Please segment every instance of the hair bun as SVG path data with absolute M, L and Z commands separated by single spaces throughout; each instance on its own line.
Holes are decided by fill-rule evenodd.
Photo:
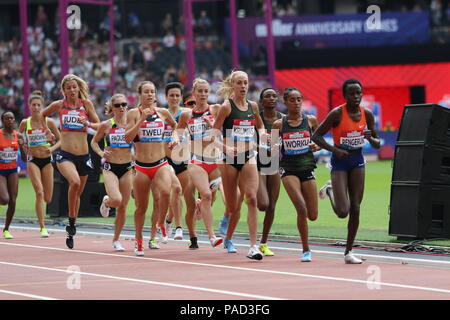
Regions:
M 42 91 L 38 90 L 34 90 L 31 94 L 32 95 L 43 96 Z

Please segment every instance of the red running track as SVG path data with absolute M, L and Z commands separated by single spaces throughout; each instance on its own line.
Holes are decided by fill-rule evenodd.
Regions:
M 64 235 L 56 233 L 45 239 L 41 239 L 38 232 L 27 232 L 16 229 L 12 240 L 0 240 L 0 300 L 30 299 L 107 300 L 255 300 L 283 299 L 293 300 L 324 299 L 367 300 L 408 299 L 450 299 L 450 263 L 447 267 L 407 265 L 366 260 L 362 265 L 345 265 L 343 259 L 313 252 L 313 263 L 300 263 L 298 253 L 278 252 L 272 257 L 265 257 L 261 262 L 246 259 L 247 248 L 240 247 L 237 254 L 228 254 L 221 246 L 216 248 L 200 243 L 200 250 L 188 250 L 186 241 L 171 241 L 167 244 L 162 244 L 159 250 L 145 249 L 145 257 L 135 257 L 133 250 L 134 242 L 125 239 L 121 242 L 128 251 L 119 253 L 113 252 L 110 238 L 79 235 L 75 236 L 75 247 L 72 251 L 66 248 Z

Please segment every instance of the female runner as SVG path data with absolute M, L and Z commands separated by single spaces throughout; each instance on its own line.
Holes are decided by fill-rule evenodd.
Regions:
M 238 202 L 238 185 L 247 202 L 248 212 L 247 220 L 250 238 L 250 247 L 247 257 L 251 259 L 261 260 L 263 256 L 256 244 L 257 240 L 257 200 L 258 178 L 254 148 L 255 142 L 255 128 L 259 129 L 263 141 L 267 140 L 264 128 L 256 102 L 246 100 L 249 86 L 248 75 L 242 71 L 233 71 L 219 87 L 217 94 L 224 97 L 225 101 L 219 110 L 214 126 L 215 131 L 214 138 L 218 146 L 222 145 L 222 151 L 224 151 L 224 158 L 221 164 L 222 181 L 227 204 L 227 210 L 231 215 L 224 244 L 228 252 L 233 253 L 237 251 L 231 240 L 239 219 Z M 223 145 L 220 139 L 220 135 L 223 135 Z
M 145 216 L 148 206 L 149 195 L 150 189 L 152 189 L 154 200 L 158 202 L 158 212 L 155 218 L 156 222 L 159 218 L 159 214 L 163 214 L 167 213 L 170 197 L 170 192 L 167 186 L 168 181 L 171 181 L 170 170 L 165 154 L 163 138 L 164 126 L 164 121 L 168 122 L 171 126 L 175 127 L 176 123 L 168 110 L 156 107 L 156 86 L 150 81 L 144 81 L 139 84 L 138 88 L 139 100 L 138 107 L 129 111 L 127 117 L 127 126 L 125 134 L 125 141 L 128 143 L 135 142 L 135 165 L 136 175 L 133 181 L 133 190 L 136 206 L 134 218 L 135 222 L 135 254 L 139 256 L 144 255 L 142 243 L 142 231 L 145 220 Z M 156 225 L 152 224 L 152 230 L 149 245 L 150 248 L 157 245 L 156 238 Z M 169 144 L 169 149 L 178 144 L 178 136 L 175 130 L 172 135 L 172 140 Z
M 53 193 L 53 174 L 54 170 L 51 163 L 52 153 L 60 147 L 60 135 L 55 122 L 52 118 L 47 118 L 47 123 L 48 127 L 58 143 L 52 145 L 48 142 L 44 127 L 40 129 L 40 113 L 44 105 L 44 99 L 40 91 L 34 91 L 31 95 L 28 101 L 29 108 L 31 112 L 31 116 L 26 119 L 23 119 L 19 126 L 19 131 L 25 136 L 27 144 L 27 173 L 32 183 L 36 195 L 35 206 L 36 213 L 40 227 L 40 236 L 45 238 L 49 236 L 45 224 L 44 202 L 48 204 L 51 202 Z
M 191 110 L 186 111 L 181 114 L 179 121 L 178 128 L 180 132 L 188 128 L 191 140 L 191 147 L 192 159 L 189 164 L 188 169 L 191 181 L 200 194 L 201 199 L 200 206 L 200 211 L 206 227 L 211 245 L 215 247 L 222 243 L 223 239 L 215 236 L 212 221 L 212 210 L 211 208 L 216 190 L 220 179 L 220 173 L 217 164 L 218 151 L 211 138 L 211 129 L 218 109 L 221 105 L 208 105 L 208 98 L 210 90 L 209 84 L 205 79 L 196 78 L 193 83 L 192 93 L 196 103 Z M 186 221 L 190 235 L 190 249 L 198 249 L 197 236 L 195 230 L 195 215 L 189 212 L 186 216 Z
M 91 142 L 91 147 L 102 159 L 102 171 L 104 179 L 104 183 L 107 195 L 104 196 L 100 210 L 101 215 L 108 218 L 110 208 L 116 208 L 115 229 L 113 239 L 113 248 L 117 251 L 125 251 L 119 240 L 120 235 L 126 220 L 126 208 L 130 197 L 132 184 L 132 162 L 131 145 L 125 141 L 125 133 L 127 121 L 127 112 L 128 104 L 125 96 L 119 93 L 112 96 L 106 104 L 105 113 L 114 117 L 102 122 Z M 98 142 L 104 138 L 104 150 L 101 150 Z
M 331 160 L 331 183 L 322 188 L 329 196 L 333 210 L 339 218 L 344 219 L 349 215 L 347 239 L 344 260 L 346 264 L 358 264 L 363 263 L 361 259 L 353 255 L 352 250 L 359 224 L 360 206 L 363 198 L 365 174 L 365 160 L 362 153 L 362 149 L 367 139 L 373 148 L 380 149 L 380 141 L 372 112 L 360 105 L 362 99 L 363 91 L 361 83 L 355 79 L 349 79 L 343 83 L 343 93 L 346 103 L 333 109 L 317 129 L 312 138 L 316 144 L 332 153 Z M 330 130 L 332 130 L 334 145 L 328 144 L 323 137 Z
M 273 256 L 274 254 L 267 245 L 268 236 L 274 220 L 275 208 L 279 196 L 281 181 L 278 171 L 278 167 L 279 163 L 278 154 L 273 155 L 268 151 L 271 147 L 269 141 L 268 145 L 259 148 L 257 159 L 257 165 L 259 173 L 259 180 L 257 198 L 258 209 L 265 212 L 263 227 L 259 248 L 264 256 Z M 260 115 L 267 133 L 270 134 L 274 122 L 282 118 L 284 114 L 276 110 L 278 99 L 278 93 L 272 88 L 264 88 L 260 95 L 260 104 L 262 108 Z
M 310 137 L 318 125 L 317 119 L 313 116 L 307 115 L 301 111 L 303 96 L 297 88 L 287 88 L 284 93 L 284 102 L 288 110 L 287 115 L 280 120 L 276 120 L 273 126 L 274 135 L 273 140 L 278 142 L 278 132 L 281 139 L 281 151 L 280 168 L 279 170 L 284 187 L 296 210 L 297 214 L 297 227 L 300 234 L 303 249 L 302 262 L 308 262 L 312 261 L 312 256 L 308 242 L 308 229 L 307 218 L 312 221 L 317 220 L 318 212 L 317 189 L 313 172 L 316 167 L 313 152 L 320 150 L 316 145 L 311 143 Z
M 45 118 L 55 113 L 59 113 L 61 132 L 61 147 L 56 156 L 56 164 L 59 171 L 69 184 L 68 195 L 69 225 L 66 226 L 67 237 L 66 242 L 67 247 L 71 249 L 74 247 L 73 237 L 76 233 L 76 220 L 80 206 L 80 197 L 83 192 L 89 174 L 93 168 L 89 153 L 87 137 L 87 127 L 92 125 L 89 122 L 98 123 L 99 120 L 92 102 L 89 99 L 89 92 L 87 83 L 79 77 L 72 74 L 67 74 L 63 79 L 61 83 L 61 90 L 64 98 L 53 102 L 41 112 L 41 127 L 45 128 L 48 136 L 51 132 L 47 126 Z
M 26 154 L 25 143 L 22 135 L 15 130 L 16 126 L 15 118 L 13 112 L 7 111 L 0 116 L 4 127 L 0 131 L 0 205 L 7 205 L 5 225 L 3 231 L 3 237 L 6 239 L 13 239 L 13 237 L 9 230 L 15 211 L 17 194 L 18 194 L 18 170 L 17 159 L 19 148 L 22 161 L 26 161 Z

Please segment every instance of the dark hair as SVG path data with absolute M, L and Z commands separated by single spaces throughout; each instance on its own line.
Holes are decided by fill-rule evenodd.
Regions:
M 183 104 L 185 103 L 187 99 L 193 96 L 192 91 L 186 91 L 185 93 L 184 91 L 183 98 Z
M 41 100 L 44 105 L 44 100 L 42 92 L 39 90 L 34 90 L 31 94 L 28 100 L 28 104 L 30 104 L 32 100 L 37 99 Z
M 265 88 L 261 91 L 260 95 L 260 99 L 261 101 L 264 97 L 265 92 L 269 90 L 271 90 L 275 91 L 276 94 L 277 92 L 274 88 L 268 87 L 269 88 Z
M 183 85 L 179 82 L 172 82 L 167 84 L 166 83 L 165 90 L 165 95 L 167 96 L 169 90 L 175 88 L 181 89 L 180 90 L 181 94 L 183 94 Z
M 11 113 L 14 117 L 15 119 L 15 116 L 13 112 L 9 110 L 7 110 L 3 112 L 0 117 L 1 121 L 3 122 L 4 117 L 7 113 Z
M 287 100 L 288 96 L 290 93 L 295 91 L 299 92 L 302 97 L 303 97 L 303 95 L 300 90 L 294 87 L 288 87 L 290 88 L 286 88 L 283 94 L 283 99 L 286 100 Z
M 342 88 L 343 96 L 345 96 L 347 87 L 350 85 L 354 84 L 358 84 L 361 88 L 361 89 L 363 88 L 361 83 L 356 79 L 352 78 L 351 78 L 347 80 L 346 80 L 343 85 Z

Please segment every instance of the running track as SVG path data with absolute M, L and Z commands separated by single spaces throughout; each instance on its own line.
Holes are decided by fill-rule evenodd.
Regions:
M 145 249 L 145 257 L 136 257 L 133 251 L 134 241 L 121 240 L 127 252 L 113 253 L 110 236 L 79 232 L 75 238 L 75 247 L 72 251 L 65 247 L 65 234 L 59 230 L 54 230 L 48 239 L 41 239 L 36 231 L 32 232 L 26 228 L 11 228 L 15 238 L 11 240 L 0 240 L 0 300 L 46 300 L 50 299 L 77 300 L 283 300 L 333 299 L 358 300 L 425 299 L 450 300 L 450 259 L 437 261 L 423 260 L 419 263 L 412 259 L 392 259 L 368 255 L 364 256 L 367 260 L 361 265 L 344 265 L 342 255 L 313 250 L 313 263 L 300 263 L 299 253 L 292 250 L 272 250 L 277 254 L 273 257 L 266 257 L 261 261 L 252 261 L 245 257 L 248 246 L 238 247 L 238 254 L 228 254 L 222 247 L 212 248 L 207 243 L 200 243 L 200 249 L 193 251 L 187 250 L 187 241 L 170 241 L 158 250 Z

